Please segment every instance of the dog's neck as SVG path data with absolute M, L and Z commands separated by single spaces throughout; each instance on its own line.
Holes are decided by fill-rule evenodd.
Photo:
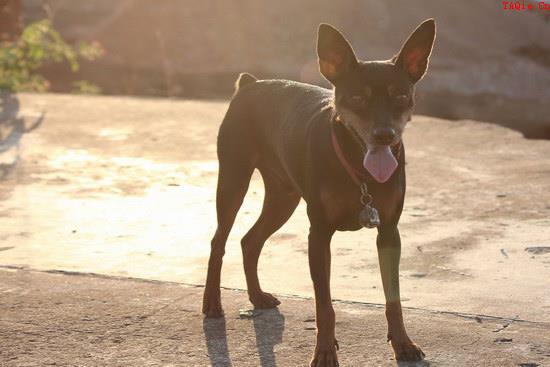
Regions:
M 345 159 L 352 168 L 358 172 L 364 171 L 362 163 L 365 152 L 360 144 L 345 125 L 337 114 L 333 120 L 331 121 L 333 133 L 335 136 L 340 147 L 343 157 L 339 157 L 339 159 Z

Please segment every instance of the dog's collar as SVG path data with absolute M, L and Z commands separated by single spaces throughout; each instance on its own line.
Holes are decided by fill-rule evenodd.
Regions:
M 353 167 L 353 166 L 347 158 L 338 140 L 335 130 L 335 124 L 340 122 L 339 116 L 335 116 L 332 120 L 330 124 L 331 136 L 331 140 L 333 148 L 338 159 L 348 174 L 357 185 L 361 186 L 370 176 L 366 170 L 362 170 L 360 171 Z M 397 144 L 391 147 L 392 152 L 399 163 L 402 147 L 402 143 L 400 140 Z

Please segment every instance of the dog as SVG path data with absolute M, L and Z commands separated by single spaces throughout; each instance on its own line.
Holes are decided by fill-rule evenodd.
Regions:
M 241 245 L 249 299 L 256 309 L 274 308 L 280 304 L 276 297 L 262 290 L 257 275 L 258 259 L 265 241 L 287 221 L 302 198 L 306 201 L 309 221 L 308 252 L 310 272 L 314 287 L 316 315 L 316 346 L 309 366 L 326 367 L 338 366 L 335 318 L 330 289 L 331 238 L 336 231 L 354 231 L 366 227 L 377 227 L 377 249 L 386 304 L 385 311 L 388 327 L 388 337 L 398 361 L 416 361 L 424 358 L 424 352 L 408 337 L 403 321 L 399 285 L 399 267 L 401 243 L 398 225 L 403 206 L 406 186 L 405 173 L 405 152 L 402 140 L 402 133 L 413 112 L 415 85 L 426 73 L 436 34 L 435 20 L 427 19 L 414 30 L 394 57 L 385 61 L 359 61 L 350 44 L 338 30 L 326 23 L 318 27 L 317 50 L 320 73 L 333 85 L 332 89 L 286 80 L 259 80 L 250 74 L 242 73 L 236 83 L 236 90 L 219 130 L 217 145 L 219 172 L 216 200 L 217 212 L 217 229 L 212 240 L 202 310 L 206 317 L 223 317 L 220 295 L 220 275 L 227 238 L 248 188 L 252 173 L 257 168 L 261 174 L 266 188 L 263 208 L 258 220 L 242 239 Z

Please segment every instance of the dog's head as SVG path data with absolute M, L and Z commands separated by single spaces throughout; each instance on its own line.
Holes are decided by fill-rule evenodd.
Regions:
M 404 127 L 411 117 L 414 103 L 414 86 L 426 72 L 435 37 L 435 20 L 429 19 L 420 24 L 411 34 L 398 53 L 389 61 L 359 61 L 349 43 L 339 31 L 327 24 L 319 25 L 317 49 L 320 71 L 325 78 L 334 85 L 335 97 L 335 108 L 339 118 L 363 146 L 365 153 L 399 143 Z

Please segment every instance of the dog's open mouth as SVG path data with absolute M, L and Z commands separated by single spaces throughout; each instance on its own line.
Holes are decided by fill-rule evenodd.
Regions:
M 353 137 L 362 148 L 363 152 L 366 152 L 364 156 L 363 163 L 364 168 L 370 173 L 377 182 L 382 183 L 386 182 L 393 174 L 398 166 L 398 163 L 391 150 L 391 145 L 377 146 L 368 148 L 355 129 L 351 126 L 347 126 Z
M 382 183 L 386 182 L 393 174 L 398 166 L 398 163 L 392 152 L 391 148 L 389 145 L 370 147 L 364 157 L 363 165 L 366 170 L 370 173 L 377 182 Z

